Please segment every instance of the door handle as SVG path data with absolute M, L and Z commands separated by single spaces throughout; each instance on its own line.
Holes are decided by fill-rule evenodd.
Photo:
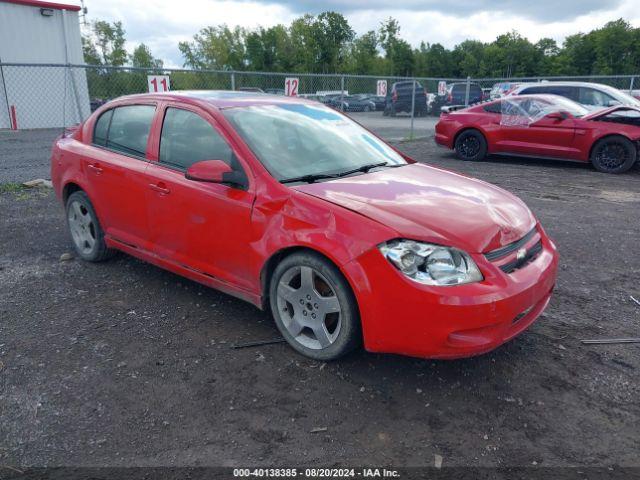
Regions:
M 149 184 L 149 187 L 153 190 L 159 193 L 164 195 L 168 195 L 170 193 L 170 189 L 166 188 L 166 186 L 163 182 L 158 184 Z
M 96 175 L 100 175 L 103 171 L 99 164 L 88 164 L 87 166 L 89 170 L 90 170 L 96 174 Z

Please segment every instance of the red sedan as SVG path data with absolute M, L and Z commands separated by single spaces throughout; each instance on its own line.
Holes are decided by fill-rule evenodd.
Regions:
M 500 154 L 590 162 L 599 171 L 609 173 L 624 173 L 636 163 L 640 141 L 640 109 L 628 106 L 618 106 L 594 112 L 589 111 L 580 105 L 566 98 L 552 95 L 523 95 L 510 97 L 460 110 L 444 111 L 436 127 L 435 139 L 438 144 L 454 150 L 462 160 L 481 160 L 490 154 Z
M 513 195 L 486 183 L 417 163 L 388 145 L 344 115 L 318 103 L 292 98 L 233 92 L 186 92 L 124 97 L 104 105 L 73 133 L 57 139 L 52 152 L 52 178 L 57 194 L 65 205 L 67 222 L 78 256 L 88 261 L 102 261 L 116 249 L 270 310 L 283 337 L 299 352 L 315 359 L 328 360 L 340 357 L 363 342 L 366 350 L 439 358 L 468 356 L 491 350 L 526 329 L 547 306 L 555 283 L 558 260 L 556 248 L 525 204 Z

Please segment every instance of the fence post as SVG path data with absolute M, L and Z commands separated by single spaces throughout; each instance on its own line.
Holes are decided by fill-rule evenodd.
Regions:
M 412 93 L 411 114 L 411 122 L 410 135 L 410 139 L 413 140 L 414 136 L 414 127 L 415 105 L 415 98 L 416 82 L 414 78 L 412 81 Z
M 468 106 L 469 104 L 470 89 L 470 85 L 471 77 L 469 76 L 468 75 L 466 83 L 465 98 L 465 106 Z
M 344 111 L 343 99 L 344 99 L 344 93 L 345 81 L 344 76 L 341 76 L 341 84 L 340 103 L 340 110 L 343 111 Z
M 231 74 L 231 90 L 235 91 L 235 72 L 232 71 Z
M 633 75 L 630 80 L 630 84 L 629 91 L 630 95 L 632 93 L 634 85 L 634 81 L 635 77 Z

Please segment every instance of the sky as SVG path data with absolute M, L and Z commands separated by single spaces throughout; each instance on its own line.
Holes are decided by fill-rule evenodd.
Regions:
M 544 37 L 551 37 L 561 43 L 566 36 L 580 32 L 587 32 L 611 20 L 624 18 L 635 26 L 640 26 L 640 0 L 397 0 L 285 0 L 279 1 L 237 0 L 85 0 L 89 20 L 122 21 L 127 34 L 129 51 L 141 42 L 147 44 L 155 56 L 161 58 L 167 67 L 183 67 L 183 59 L 178 49 L 178 42 L 188 40 L 203 27 L 225 23 L 231 26 L 254 28 L 258 26 L 270 26 L 281 23 L 287 25 L 294 19 L 305 13 L 319 13 L 326 10 L 333 10 L 344 14 L 358 35 L 377 28 L 390 15 L 400 22 L 401 36 L 416 48 L 422 40 L 426 43 L 440 43 L 449 49 L 467 38 L 489 42 L 501 34 L 515 29 L 533 42 Z M 68 2 L 79 4 L 79 0 Z

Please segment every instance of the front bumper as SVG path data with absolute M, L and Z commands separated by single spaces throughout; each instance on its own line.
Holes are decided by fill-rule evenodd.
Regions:
M 548 305 L 556 281 L 559 253 L 540 228 L 542 250 L 535 259 L 520 269 L 507 274 L 481 254 L 472 255 L 486 278 L 481 282 L 451 287 L 436 287 L 419 284 L 407 278 L 390 264 L 377 249 L 373 249 L 346 265 L 345 272 L 353 285 L 360 309 L 365 347 L 369 351 L 401 354 L 425 358 L 456 358 L 472 356 L 490 351 L 516 336 L 532 324 Z

